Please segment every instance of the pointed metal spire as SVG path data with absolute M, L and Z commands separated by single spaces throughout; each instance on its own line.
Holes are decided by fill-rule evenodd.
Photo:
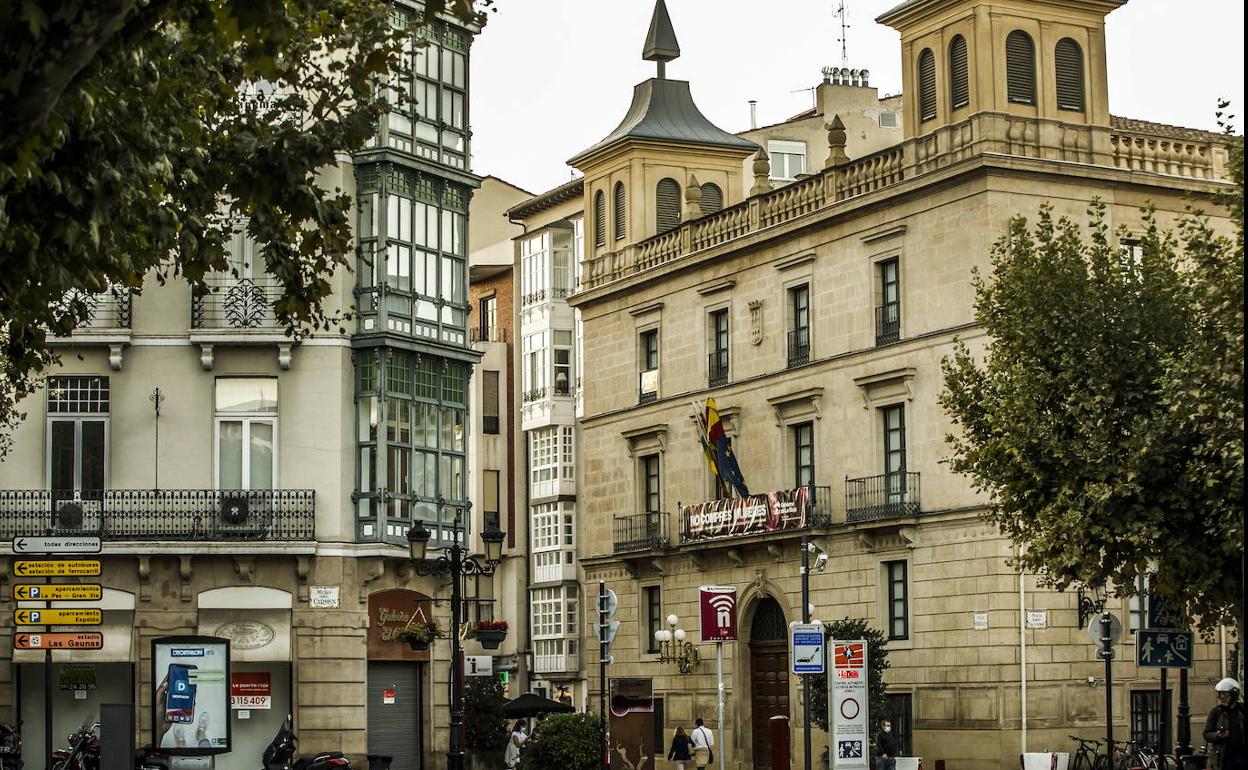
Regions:
M 665 75 L 665 63 L 680 57 L 680 49 L 664 0 L 657 0 L 643 50 L 643 59 L 657 62 L 658 78 L 663 79 Z

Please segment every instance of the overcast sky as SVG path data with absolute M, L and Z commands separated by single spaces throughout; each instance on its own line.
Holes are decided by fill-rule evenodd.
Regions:
M 654 75 L 654 64 L 640 59 L 654 0 L 496 0 L 496 10 L 472 48 L 471 78 L 474 172 L 497 176 L 536 193 L 572 178 L 566 160 L 608 134 L 626 113 L 634 84 Z M 840 22 L 833 13 L 840 0 L 666 0 L 683 55 L 668 65 L 668 77 L 690 81 L 695 102 L 714 123 L 735 133 L 749 128 L 749 99 L 757 99 L 759 126 L 781 121 L 811 106 L 810 88 L 820 82 L 822 66 L 841 66 Z M 1232 98 L 1236 115 L 1242 112 L 1244 89 L 1244 3 L 1239 0 L 1132 0 L 1106 18 L 1111 113 L 1196 128 L 1216 129 L 1215 110 L 1218 97 Z M 846 0 L 849 67 L 868 69 L 882 95 L 901 91 L 899 34 L 873 20 L 900 0 Z

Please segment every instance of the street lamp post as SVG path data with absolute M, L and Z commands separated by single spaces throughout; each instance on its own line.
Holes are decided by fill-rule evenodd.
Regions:
M 447 755 L 447 770 L 463 770 L 464 760 L 462 733 L 461 695 L 463 686 L 463 669 L 459 636 L 462 608 L 462 579 L 471 575 L 492 576 L 500 561 L 504 534 L 495 524 L 481 534 L 485 552 L 484 562 L 466 554 L 467 550 L 460 542 L 459 536 L 462 526 L 463 508 L 456 507 L 451 544 L 445 548 L 445 554 L 432 559 L 427 558 L 427 547 L 432 534 L 421 522 L 416 522 L 407 532 L 410 557 L 419 576 L 449 575 L 451 579 L 452 623 L 450 637 L 452 642 L 451 667 L 451 708 L 450 739 Z

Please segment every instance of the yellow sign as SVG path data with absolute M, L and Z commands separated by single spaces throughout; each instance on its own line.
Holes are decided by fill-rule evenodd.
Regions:
M 16 577 L 59 577 L 82 576 L 99 576 L 101 572 L 101 562 L 97 560 L 20 560 L 13 562 L 12 575 Z
M 22 601 L 99 601 L 102 597 L 102 586 L 98 584 L 57 584 L 53 585 L 33 584 L 16 584 L 13 588 L 13 596 L 15 600 Z
M 102 611 L 98 609 L 29 609 L 23 608 L 14 611 L 14 620 L 17 625 L 100 625 L 102 621 Z

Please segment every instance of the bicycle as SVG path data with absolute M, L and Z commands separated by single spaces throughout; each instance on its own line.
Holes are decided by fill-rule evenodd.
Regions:
M 1177 770 L 1177 761 L 1173 756 L 1157 754 L 1155 750 L 1134 740 L 1116 741 L 1114 745 L 1124 747 L 1117 751 L 1118 757 L 1114 766 L 1116 770 L 1133 770 L 1138 767 L 1147 770 Z
M 1073 735 L 1067 737 L 1080 744 L 1076 752 L 1070 770 L 1109 770 L 1109 762 L 1107 757 L 1100 752 L 1102 741 L 1091 739 L 1084 739 Z

